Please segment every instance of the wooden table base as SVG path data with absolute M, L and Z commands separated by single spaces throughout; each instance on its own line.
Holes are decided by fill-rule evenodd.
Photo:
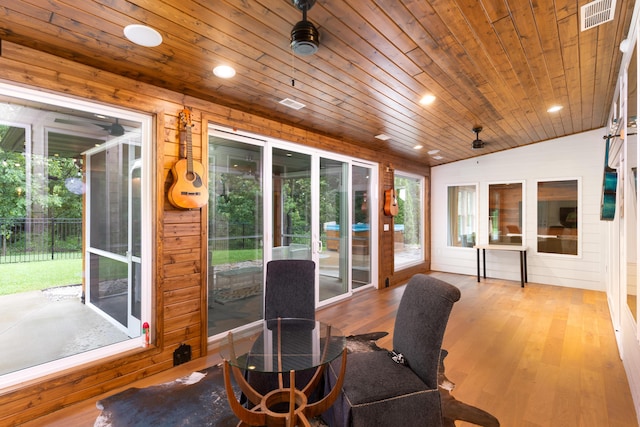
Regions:
M 295 371 L 290 371 L 290 388 L 281 387 L 263 395 L 257 392 L 246 380 L 242 371 L 225 360 L 223 368 L 226 393 L 232 410 L 240 420 L 237 426 L 257 426 L 280 427 L 310 426 L 309 419 L 317 416 L 329 409 L 338 396 L 342 388 L 346 368 L 347 348 L 342 351 L 342 360 L 340 372 L 337 383 L 332 390 L 319 401 L 309 404 L 308 398 L 312 391 L 316 388 L 324 373 L 325 365 L 319 366 L 310 382 L 301 390 L 295 388 Z M 231 382 L 231 371 L 235 380 L 242 391 L 249 400 L 255 406 L 250 410 L 241 405 L 235 396 Z M 278 412 L 271 409 L 280 403 L 287 403 L 289 408 L 287 412 Z M 282 384 L 281 375 L 279 372 L 280 384 Z

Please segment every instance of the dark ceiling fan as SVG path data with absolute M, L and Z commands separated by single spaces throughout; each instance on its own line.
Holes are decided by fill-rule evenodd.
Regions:
M 291 47 L 294 53 L 303 56 L 307 56 L 316 53 L 319 47 L 319 34 L 317 29 L 311 22 L 307 21 L 307 11 L 311 9 L 317 0 L 292 0 L 293 5 L 303 12 L 302 20 L 295 24 L 291 32 Z
M 477 126 L 472 129 L 473 132 L 476 133 L 476 138 L 472 143 L 472 149 L 477 150 L 475 149 L 480 149 L 484 148 L 485 144 L 482 140 L 479 139 L 479 134 L 482 130 L 483 129 L 481 126 Z
M 120 136 L 124 135 L 125 131 L 124 127 L 123 126 L 119 124 L 118 119 L 116 118 L 114 123 L 108 125 L 102 124 L 96 124 L 96 125 L 101 127 L 105 130 L 109 132 L 109 135 L 114 136 Z

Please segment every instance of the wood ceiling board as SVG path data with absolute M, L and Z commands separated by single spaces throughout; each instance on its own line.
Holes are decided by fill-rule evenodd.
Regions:
M 371 146 L 375 133 L 386 132 L 393 139 L 375 147 L 432 166 L 605 126 L 612 99 L 621 55 L 617 49 L 629 26 L 633 1 L 619 0 L 614 20 L 584 33 L 579 33 L 579 0 L 479 0 L 318 0 L 307 16 L 320 32 L 320 50 L 310 57 L 292 57 L 289 45 L 290 30 L 303 16 L 288 0 L 218 1 L 178 0 L 30 0 L 18 1 L 0 0 L 0 38 L 190 96 L 354 142 L 361 146 Z M 159 30 L 164 44 L 154 48 L 137 47 L 122 36 L 125 24 L 144 23 Z M 214 65 L 224 62 L 237 67 L 235 79 L 222 81 L 211 74 Z M 484 150 L 471 150 L 472 126 L 484 126 L 481 138 L 488 142 Z M 299 112 L 281 107 L 277 102 L 286 96 L 308 105 Z M 427 108 L 417 102 L 427 92 L 437 95 L 437 101 Z M 444 159 L 437 161 L 426 155 L 427 149 L 441 148 Z M 551 103 L 563 104 L 564 109 L 554 115 L 545 112 Z M 418 142 L 426 148 L 420 151 L 412 149 Z

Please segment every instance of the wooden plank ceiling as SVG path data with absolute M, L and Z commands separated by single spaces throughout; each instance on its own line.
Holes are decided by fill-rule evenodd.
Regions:
M 319 0 L 307 11 L 307 18 L 319 30 L 320 48 L 313 56 L 293 55 L 290 46 L 290 32 L 303 13 L 288 0 L 0 0 L 0 38 L 179 92 L 398 155 L 425 165 L 437 165 L 605 126 L 614 94 L 621 54 L 618 47 L 628 30 L 634 3 L 629 0 L 617 0 L 614 20 L 580 32 L 580 8 L 586 0 Z M 143 23 L 159 31 L 164 42 L 155 48 L 135 45 L 122 35 L 124 26 Z M 230 63 L 237 71 L 235 78 L 221 79 L 212 74 L 213 66 Z M 472 150 L 473 127 L 483 126 L 480 137 L 486 144 L 482 150 Z M 278 103 L 286 97 L 306 105 L 298 111 Z M 427 107 L 418 102 L 425 94 L 435 95 L 436 101 Z M 546 110 L 555 103 L 565 108 L 553 115 Z M 386 142 L 373 137 L 380 133 L 391 137 Z M 440 150 L 436 159 L 430 150 Z

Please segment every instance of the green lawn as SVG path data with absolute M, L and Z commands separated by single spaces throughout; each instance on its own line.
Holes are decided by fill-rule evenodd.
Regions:
M 15 263 L 0 263 L 0 295 L 5 295 L 34 290 L 40 290 L 58 286 L 82 284 L 82 259 L 71 259 L 69 260 L 57 260 Z M 262 259 L 262 249 L 247 249 L 247 250 L 213 251 L 212 260 L 213 265 L 218 265 L 253 260 Z
M 69 260 L 58 260 L 16 263 L 0 264 L 0 295 L 5 295 L 34 290 L 39 290 L 53 287 L 77 284 L 81 284 L 82 280 L 82 259 L 71 259 Z
M 239 249 L 237 250 L 218 250 L 212 251 L 212 265 L 219 265 L 231 263 L 235 263 L 245 261 L 262 260 L 262 249 Z

